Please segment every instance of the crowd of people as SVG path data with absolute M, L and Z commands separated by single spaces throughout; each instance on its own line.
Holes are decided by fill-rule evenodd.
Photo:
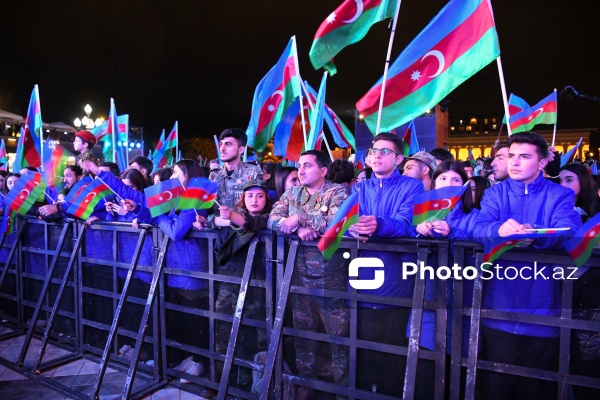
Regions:
M 68 204 L 63 201 L 51 202 L 49 198 L 63 199 L 76 182 L 87 174 L 101 178 L 118 196 L 99 203 L 88 221 L 100 220 L 155 224 L 172 240 L 166 258 L 168 268 L 208 272 L 208 255 L 204 241 L 187 235 L 192 230 L 215 229 L 220 233 L 215 250 L 218 273 L 241 278 L 249 242 L 256 233 L 265 229 L 296 236 L 303 242 L 319 239 L 348 195 L 358 193 L 359 216 L 346 235 L 364 242 L 378 238 L 429 237 L 482 242 L 525 232 L 532 228 L 570 228 L 536 240 L 533 245 L 536 249 L 557 249 L 599 210 L 599 192 L 594 178 L 584 164 L 575 163 L 559 168 L 559 159 L 541 136 L 533 132 L 516 133 L 496 146 L 493 157 L 472 162 L 456 160 L 449 151 L 440 148 L 403 157 L 403 139 L 388 132 L 375 136 L 361 171 L 350 160 L 330 160 L 323 152 L 312 150 L 303 152 L 296 167 L 242 162 L 247 140 L 245 132 L 235 128 L 223 131 L 219 138 L 220 160 L 212 160 L 208 167 L 186 159 L 153 172 L 153 162 L 143 156 L 132 159 L 128 170 L 120 172 L 115 163 L 99 163 L 88 154 L 96 139 L 88 131 L 78 132 L 75 145 L 81 156 L 65 170 L 63 192 L 50 194 L 30 210 L 30 214 L 52 222 L 67 215 Z M 481 352 L 488 361 L 555 370 L 558 362 L 559 328 L 528 323 L 483 319 Z M 561 303 L 560 281 L 525 277 L 516 281 L 492 279 L 486 283 L 483 308 L 549 316 L 558 315 Z M 144 188 L 168 179 L 178 179 L 184 187 L 192 178 L 204 176 L 218 183 L 217 201 L 211 210 L 175 210 L 152 218 L 145 200 Z M 346 300 L 294 294 L 291 299 L 291 322 L 294 328 L 348 337 L 350 327 L 350 308 Z M 370 301 L 358 302 L 357 319 L 357 339 L 406 346 L 410 322 L 410 309 Z M 315 246 L 299 246 L 292 283 L 299 287 L 348 291 L 348 262 L 337 253 L 328 261 Z M 357 388 L 401 397 L 403 387 L 398 378 L 405 366 L 405 357 L 368 351 L 357 352 Z M 415 280 L 402 277 L 402 262 L 416 262 L 417 254 L 361 249 L 358 257 L 376 257 L 384 262 L 385 280 L 381 288 L 358 291 L 363 294 L 411 299 Z M 552 398 L 555 390 L 549 381 L 515 377 L 507 374 L 486 373 L 481 389 L 485 399 L 526 398 Z M 445 218 L 412 225 L 415 197 L 429 190 L 468 185 L 468 189 Z M 170 301 L 186 307 L 206 308 L 209 300 L 206 280 L 173 275 L 167 278 Z M 203 348 L 208 344 L 209 327 L 203 318 L 171 314 L 166 324 L 173 337 Z M 318 341 L 295 337 L 292 369 L 301 377 L 319 378 Z M 344 386 L 349 382 L 349 349 L 345 346 L 331 343 L 328 350 L 332 382 Z M 266 348 L 265 333 L 259 329 L 244 327 L 241 333 L 241 356 L 250 358 Z M 600 297 L 585 294 L 585 286 L 598 280 L 591 268 L 579 281 L 573 308 L 599 308 Z M 233 314 L 240 286 L 223 282 L 218 287 L 215 311 Z M 171 355 L 177 370 L 197 377 L 207 369 L 200 359 L 179 350 Z M 418 372 L 417 397 L 432 397 L 434 370 L 426 365 Z M 435 319 L 424 313 L 421 347 L 435 350 Z M 128 263 L 133 255 L 132 234 L 120 233 L 117 260 Z M 231 324 L 221 322 L 215 326 L 215 350 L 225 353 Z M 249 318 L 264 318 L 264 300 L 259 292 L 249 292 Z M 19 175 L 0 172 L 4 195 L 11 189 Z M 152 266 L 152 247 L 149 240 L 141 254 L 140 265 Z M 90 234 L 87 247 L 102 252 L 101 233 Z M 313 389 L 298 385 L 295 399 L 313 399 Z M 252 387 L 252 375 L 240 373 L 237 384 Z M 135 276 L 141 285 L 148 285 L 150 274 L 139 271 Z M 584 364 L 599 371 L 597 359 Z M 129 343 L 120 348 L 123 356 L 132 348 Z M 207 388 L 203 394 L 207 398 L 217 393 Z M 465 290 L 465 305 L 469 305 L 469 290 Z M 370 279 L 362 269 L 358 278 Z M 436 293 L 429 285 L 425 293 Z M 590 394 L 582 389 L 581 399 Z M 468 340 L 468 328 L 462 338 Z M 191 337 L 179 337 L 186 331 Z M 519 261 L 511 266 L 526 265 Z

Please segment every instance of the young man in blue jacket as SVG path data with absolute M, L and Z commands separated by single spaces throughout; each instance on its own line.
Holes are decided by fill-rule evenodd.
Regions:
M 474 234 L 475 240 L 483 242 L 516 234 L 523 234 L 527 228 L 571 228 L 536 240 L 532 246 L 541 249 L 560 249 L 564 240 L 573 235 L 581 224 L 581 219 L 574 210 L 574 192 L 544 178 L 543 171 L 549 161 L 548 145 L 544 138 L 533 132 L 522 132 L 510 136 L 508 155 L 508 179 L 486 190 L 481 203 L 481 209 Z M 530 314 L 551 316 L 559 314 L 561 303 L 561 291 L 560 282 L 552 277 L 552 264 L 537 264 L 539 270 L 545 266 L 547 279 L 535 275 L 533 262 L 510 261 L 499 261 L 499 269 L 494 268 L 499 274 L 486 282 L 482 308 Z M 557 361 L 559 329 L 555 327 L 518 322 L 484 319 L 482 331 L 487 359 L 495 362 L 522 365 L 533 368 L 556 369 Z M 489 373 L 484 383 L 485 399 L 523 398 L 532 399 L 552 398 L 552 385 L 546 381 L 518 377 L 509 374 Z M 503 267 L 513 266 L 521 271 L 522 276 L 516 279 L 507 279 L 502 275 Z
M 391 133 L 381 133 L 375 137 L 368 154 L 374 177 L 358 183 L 352 187 L 351 193 L 359 192 L 359 221 L 348 229 L 351 236 L 366 242 L 370 237 L 385 238 L 393 238 L 408 237 L 412 230 L 412 222 L 414 199 L 417 194 L 424 192 L 423 184 L 417 179 L 400 175 L 397 168 L 403 161 L 403 142 L 401 138 Z M 403 336 L 407 326 L 410 309 L 375 303 L 360 302 L 358 306 L 358 339 L 390 344 L 406 346 L 408 340 Z M 377 393 L 402 396 L 401 380 L 404 375 L 405 357 L 369 351 L 359 352 L 357 384 L 360 388 L 370 390 L 376 386 Z M 372 257 L 382 259 L 384 266 L 384 283 L 380 288 L 371 290 L 359 290 L 360 293 L 383 296 L 411 298 L 415 280 L 403 280 L 401 276 L 402 262 L 416 262 L 416 254 L 399 254 L 395 252 L 360 250 L 359 257 Z M 367 280 L 373 278 L 362 272 L 368 268 L 361 268 L 359 272 L 359 279 Z

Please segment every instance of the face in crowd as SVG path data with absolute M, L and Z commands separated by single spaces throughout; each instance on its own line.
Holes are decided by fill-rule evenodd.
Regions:
M 284 190 L 286 190 L 286 191 L 291 187 L 296 186 L 300 186 L 300 182 L 298 176 L 298 171 L 293 170 L 289 175 L 288 175 L 284 183 Z
M 539 156 L 536 150 L 536 146 L 529 143 L 513 143 L 510 147 L 508 153 L 508 173 L 511 179 L 527 184 L 533 182 L 543 170 L 547 164 L 547 159 Z
M 560 184 L 564 187 L 572 189 L 575 193 L 575 199 L 577 200 L 578 196 L 581 192 L 581 188 L 578 176 L 575 173 L 568 170 L 561 170 L 559 176 L 560 180 Z
M 435 189 L 438 189 L 451 186 L 462 186 L 464 183 L 460 175 L 454 171 L 450 170 L 440 174 L 436 179 L 434 185 Z
M 251 216 L 256 216 L 260 215 L 260 212 L 265 208 L 266 204 L 266 194 L 263 188 L 256 187 L 251 187 L 244 192 L 244 202 L 248 211 Z
M 65 168 L 63 182 L 64 180 L 64 187 L 68 189 L 72 188 L 78 180 L 78 179 L 75 173 L 70 169 L 66 169 Z
M 19 177 L 15 176 L 11 176 L 7 178 L 7 183 L 6 181 L 7 189 L 10 191 L 13 187 L 17 180 L 18 182 Z
M 503 147 L 497 151 L 494 159 L 491 164 L 493 170 L 494 180 L 499 181 L 504 180 L 508 178 L 508 171 L 507 167 L 508 157 L 508 147 Z
M 300 184 L 310 189 L 318 189 L 324 183 L 327 172 L 327 167 L 318 167 L 316 156 L 309 154 L 300 156 L 298 168 L 298 176 Z
M 87 143 L 86 143 L 78 136 L 76 136 L 74 140 L 73 147 L 75 151 L 81 152 L 87 149 Z
M 404 166 L 404 170 L 403 175 L 414 178 L 419 180 L 423 180 L 429 173 L 428 169 L 430 168 L 420 161 L 416 160 L 408 160 Z
M 236 160 L 244 151 L 244 146 L 240 146 L 236 138 L 230 137 L 226 137 L 221 140 L 219 146 L 221 154 L 221 162 L 230 162 Z
M 403 156 L 397 153 L 393 142 L 386 140 L 378 140 L 373 143 L 373 147 L 368 152 L 370 164 L 374 174 L 379 178 L 384 178 L 389 177 L 403 160 Z
M 188 179 L 188 177 L 176 164 L 173 168 L 173 172 L 171 176 L 171 179 L 179 179 L 179 180 L 184 187 L 186 186 Z

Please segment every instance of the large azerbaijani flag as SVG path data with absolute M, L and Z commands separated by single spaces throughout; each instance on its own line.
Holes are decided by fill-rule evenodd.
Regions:
M 169 179 L 144 189 L 147 205 L 150 211 L 152 217 L 158 216 L 170 211 L 176 207 L 185 190 L 179 179 Z
M 568 252 L 575 262 L 575 265 L 579 267 L 585 264 L 591 256 L 591 254 L 596 245 L 600 242 L 600 213 L 597 214 L 580 227 L 576 234 L 564 243 L 565 250 Z
M 511 115 L 509 121 L 512 134 L 531 130 L 535 125 L 542 124 L 555 124 L 557 120 L 557 92 L 553 91 L 550 95 L 543 99 L 535 105 L 529 108 L 523 110 L 515 115 Z
M 190 209 L 208 209 L 212 207 L 215 202 L 219 184 L 203 177 L 195 177 L 188 182 L 187 186 L 177 205 L 177 209 L 183 210 Z
M 81 219 L 86 220 L 91 215 L 99 201 L 113 193 L 113 191 L 100 179 L 96 179 L 77 192 L 67 210 L 67 213 Z
M 462 186 L 452 186 L 426 191 L 415 196 L 414 205 L 414 210 L 412 224 L 415 226 L 421 223 L 437 220 L 441 220 L 447 216 L 452 209 L 458 202 L 468 186 L 464 185 Z
M 340 120 L 335 112 L 325 103 L 324 106 L 324 114 L 323 116 L 332 135 L 335 143 L 341 148 L 346 148 L 350 146 L 351 148 L 356 149 L 355 139 L 353 135 L 344 123 Z M 309 92 L 307 95 L 315 104 L 318 94 L 310 85 L 306 80 L 305 83 L 306 87 Z
M 317 141 L 323 130 L 323 126 L 325 107 L 326 86 L 327 76 L 327 71 L 323 75 L 318 94 L 315 103 L 314 108 L 310 116 L 310 131 L 307 137 L 307 142 L 304 150 L 315 150 L 316 148 Z
M 511 93 L 508 100 L 508 107 L 509 117 L 514 115 L 522 111 L 522 110 L 530 108 L 530 105 L 523 99 Z M 502 123 L 507 125 L 507 117 L 508 116 L 504 115 Z
M 38 89 L 38 85 L 35 85 L 31 96 L 25 123 L 23 129 L 22 152 L 20 153 L 21 157 L 20 164 L 21 168 L 28 166 L 39 168 L 42 165 L 40 153 L 41 153 L 41 141 L 40 137 L 42 130 L 42 120 L 40 106 L 40 101 Z
M 255 89 L 252 105 L 252 113 L 246 133 L 248 138 L 248 145 L 261 153 L 274 135 L 277 126 L 287 108 L 300 93 L 300 85 L 297 67 L 295 37 L 292 37 L 279 60 L 263 78 Z
M 338 72 L 332 60 L 342 49 L 361 40 L 365 37 L 372 25 L 388 18 L 393 18 L 398 4 L 398 0 L 346 0 L 324 20 L 316 32 L 309 54 L 312 65 L 316 69 L 323 67 L 332 75 Z
M 41 195 L 43 196 L 47 185 L 43 179 L 42 174 L 34 171 L 28 171 L 24 174 L 22 174 L 13 187 L 5 196 L 4 201 L 11 209 L 20 214 L 25 215 Z
M 340 207 L 324 233 L 318 243 L 318 247 L 322 253 L 325 260 L 329 260 L 338 248 L 343 235 L 348 230 L 350 226 L 358 222 L 359 206 L 359 198 L 358 191 L 348 197 Z
M 380 131 L 389 131 L 421 115 L 432 108 L 457 87 L 499 56 L 500 50 L 492 10 L 489 0 L 451 0 L 414 40 L 407 46 L 390 68 L 385 86 L 385 93 Z M 355 104 L 372 132 L 376 131 L 382 87 L 382 78 Z
M 285 112 L 283 117 L 277 127 L 274 137 L 274 154 L 290 161 L 298 162 L 304 146 L 304 135 L 302 125 L 302 121 L 300 113 L 300 99 L 298 96 L 292 103 Z M 304 108 L 305 120 L 307 132 L 311 131 L 308 112 L 308 106 L 305 104 Z

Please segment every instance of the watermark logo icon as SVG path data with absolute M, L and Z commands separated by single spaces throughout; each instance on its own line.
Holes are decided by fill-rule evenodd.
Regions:
M 380 288 L 384 282 L 384 264 L 381 259 L 372 257 L 359 257 L 351 261 L 349 265 L 349 285 L 355 289 L 360 290 L 371 290 Z M 374 271 L 374 279 L 350 279 L 353 278 L 358 278 L 360 268 L 376 268 Z

